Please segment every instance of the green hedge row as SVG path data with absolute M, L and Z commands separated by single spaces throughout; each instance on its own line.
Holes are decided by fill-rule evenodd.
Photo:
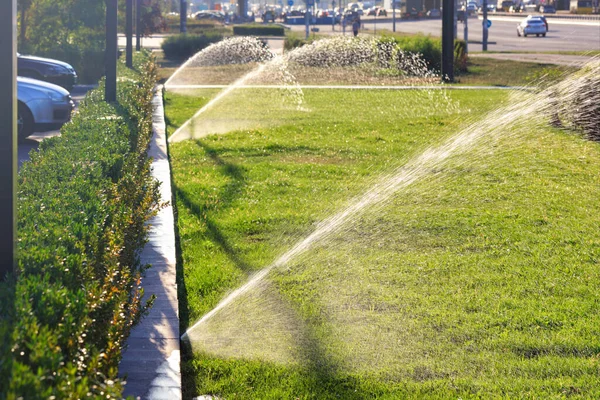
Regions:
M 243 36 L 285 36 L 285 31 L 283 26 L 277 25 L 250 24 L 249 24 L 244 25 L 237 25 L 233 27 L 233 31 L 234 35 Z
M 417 53 L 421 54 L 422 58 L 427 62 L 429 68 L 437 71 L 441 71 L 441 50 L 442 46 L 440 38 L 433 38 L 423 35 L 408 36 L 394 37 L 395 42 L 398 44 L 399 48 L 406 52 Z M 467 57 L 465 53 L 466 43 L 462 40 L 455 40 L 454 53 L 454 66 L 456 71 L 466 71 L 467 65 Z
M 161 46 L 163 50 L 165 57 L 172 60 L 184 60 L 192 56 L 210 45 L 223 39 L 223 34 L 216 32 L 210 32 L 200 35 L 183 34 L 168 36 L 163 42 Z
M 38 152 L 32 151 L 31 160 L 21 167 L 18 183 L 18 272 L 0 284 L 0 398 L 48 399 L 121 398 L 122 384 L 116 377 L 124 343 L 132 327 L 150 305 L 141 303 L 140 275 L 144 268 L 140 263 L 139 254 L 146 240 L 147 230 L 145 223 L 158 209 L 158 185 L 150 175 L 150 165 L 146 153 L 152 134 L 152 92 L 156 77 L 154 63 L 145 52 L 135 56 L 135 71 L 127 69 L 123 63 L 119 63 L 118 104 L 108 104 L 103 101 L 104 87 L 102 82 L 80 105 L 79 112 L 61 131 L 61 136 L 42 141 Z

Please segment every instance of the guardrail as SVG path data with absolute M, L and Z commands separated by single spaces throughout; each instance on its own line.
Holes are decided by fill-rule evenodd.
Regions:
M 593 20 L 600 21 L 600 15 L 592 14 L 571 14 L 563 13 L 549 14 L 545 14 L 535 11 L 531 12 L 527 11 L 527 12 L 518 13 L 502 12 L 488 12 L 488 16 L 492 17 L 497 16 L 517 17 L 521 15 L 536 14 L 541 14 L 550 19 L 560 19 L 583 20 Z M 482 15 L 482 12 L 478 12 L 478 15 Z

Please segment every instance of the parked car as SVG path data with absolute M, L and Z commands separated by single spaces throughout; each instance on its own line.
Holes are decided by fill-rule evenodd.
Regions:
M 511 6 L 513 6 L 516 4 L 512 1 L 505 0 L 507 1 L 502 1 L 501 5 L 502 6 L 498 8 L 498 11 L 501 11 L 508 12 Z
M 42 132 L 57 129 L 70 120 L 72 112 L 74 108 L 74 104 L 68 91 L 60 86 L 51 83 L 24 77 L 17 77 L 17 90 L 18 104 L 17 119 L 18 133 L 20 140 L 25 138 L 34 132 Z
M 61 86 L 70 91 L 77 82 L 77 75 L 75 69 L 68 63 L 57 60 L 27 55 L 22 55 L 17 53 L 17 58 L 18 76 L 27 77 L 52 83 Z
M 552 6 L 548 5 L 541 5 L 539 9 L 540 12 L 546 14 L 554 14 L 556 13 L 556 9 Z
M 520 4 L 518 5 L 514 5 L 509 8 L 509 12 L 512 13 L 521 13 L 525 11 L 524 5 Z
M 428 11 L 426 15 L 430 18 L 439 18 L 441 17 L 441 13 L 439 9 L 432 9 Z
M 527 35 L 534 34 L 539 37 L 541 35 L 546 37 L 547 27 L 543 20 L 539 17 L 527 16 L 517 27 L 517 35 L 526 37 Z
M 477 12 L 477 4 L 473 2 L 469 2 L 465 7 L 468 14 L 473 14 Z
M 369 9 L 367 13 L 368 16 L 387 16 L 387 12 L 386 9 L 379 7 L 373 7 Z

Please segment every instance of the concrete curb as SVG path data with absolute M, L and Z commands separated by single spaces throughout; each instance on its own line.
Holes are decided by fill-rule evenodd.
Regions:
M 127 342 L 127 346 L 119 367 L 119 376 L 125 378 L 127 382 L 123 393 L 123 397 L 132 396 L 139 399 L 159 400 L 181 400 L 180 347 L 179 316 L 176 277 L 176 258 L 174 224 L 171 189 L 170 169 L 167 151 L 166 134 L 162 96 L 162 85 L 155 89 L 153 101 L 153 136 L 147 156 L 152 158 L 152 175 L 160 184 L 161 202 L 168 202 L 168 206 L 164 208 L 149 222 L 150 228 L 148 242 L 142 252 L 141 257 L 142 264 L 152 264 L 151 268 L 147 270 L 142 282 L 146 298 L 154 294 L 156 299 L 148 315 L 133 329 Z

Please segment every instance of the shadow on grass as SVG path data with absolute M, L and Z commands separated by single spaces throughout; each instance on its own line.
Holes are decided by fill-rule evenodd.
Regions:
M 335 363 L 327 357 L 327 353 L 316 333 L 310 326 L 320 326 L 321 324 L 307 324 L 300 314 L 293 316 L 300 322 L 296 325 L 303 327 L 299 333 L 298 350 L 305 361 L 304 365 L 288 366 L 261 361 L 225 359 L 204 353 L 194 355 L 189 342 L 181 342 L 182 358 L 183 398 L 189 398 L 209 394 L 220 395 L 226 393 L 244 393 L 248 396 L 242 398 L 260 398 L 271 394 L 279 388 L 283 388 L 281 394 L 284 398 L 291 393 L 296 397 L 327 399 L 331 398 L 360 399 L 373 397 L 374 393 L 373 388 L 366 388 L 357 377 L 341 373 Z M 242 168 L 223 159 L 216 150 L 201 140 L 194 141 L 220 170 L 221 174 L 229 178 L 229 182 L 219 193 L 218 208 L 197 203 L 192 195 L 179 187 L 174 186 L 174 195 L 180 207 L 184 207 L 197 218 L 205 222 L 207 238 L 220 247 L 237 268 L 247 273 L 253 270 L 251 265 L 238 254 L 226 236 L 211 217 L 211 213 L 226 210 L 241 193 L 246 181 Z M 189 317 L 185 286 L 183 279 L 183 260 L 179 232 L 177 232 L 178 273 L 181 278 L 180 305 L 182 333 L 189 327 Z

